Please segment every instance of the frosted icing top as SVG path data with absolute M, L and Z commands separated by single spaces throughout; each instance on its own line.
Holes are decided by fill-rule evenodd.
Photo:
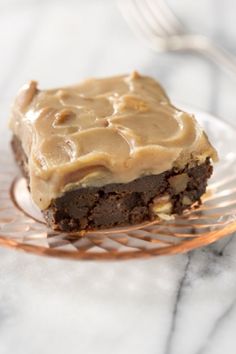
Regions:
M 32 81 L 24 86 L 19 92 L 14 103 L 10 119 L 10 126 L 13 132 L 20 140 L 28 160 L 31 193 L 34 201 L 41 209 L 45 209 L 49 206 L 52 199 L 62 195 L 65 191 L 80 187 L 97 186 L 113 183 L 126 183 L 145 175 L 158 174 L 170 169 L 174 166 L 182 168 L 187 163 L 202 163 L 207 156 L 217 160 L 217 154 L 193 116 L 174 107 L 170 102 L 163 89 L 154 79 L 140 75 L 135 72 L 130 75 L 118 76 L 102 79 L 89 79 L 75 86 L 50 90 L 38 90 L 36 82 Z

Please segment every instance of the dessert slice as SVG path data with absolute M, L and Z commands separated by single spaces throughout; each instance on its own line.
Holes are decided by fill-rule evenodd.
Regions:
M 175 214 L 180 214 L 194 203 L 200 201 L 201 195 L 205 192 L 208 178 L 212 175 L 212 161 L 217 160 L 217 154 L 193 116 L 174 107 L 159 84 L 153 79 L 135 73 L 103 79 L 90 79 L 76 86 L 42 91 L 37 88 L 37 83 L 33 81 L 23 87 L 18 94 L 12 109 L 10 120 L 10 126 L 13 133 L 12 145 L 16 160 L 28 182 L 33 201 L 41 210 L 48 225 L 54 229 L 66 231 L 75 231 L 106 228 L 140 223 L 160 217 L 166 219 Z

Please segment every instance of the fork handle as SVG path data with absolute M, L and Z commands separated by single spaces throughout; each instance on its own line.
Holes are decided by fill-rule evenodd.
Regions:
M 204 55 L 213 61 L 229 73 L 233 73 L 236 77 L 236 57 L 231 54 L 227 51 L 221 47 L 216 45 L 213 41 L 206 37 L 202 36 L 191 36 L 192 38 L 191 42 L 192 42 L 191 48 L 188 48 L 196 51 L 196 49 L 199 53 Z

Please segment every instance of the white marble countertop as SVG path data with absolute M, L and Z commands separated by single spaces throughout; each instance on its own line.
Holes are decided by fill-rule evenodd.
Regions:
M 107 263 L 65 261 L 28 255 L 0 248 L 0 354 L 63 354 L 67 353 L 96 354 L 236 354 L 236 339 L 235 332 L 236 310 L 236 238 L 231 236 L 208 247 L 182 255 L 145 260 Z M 196 55 L 156 54 L 144 47 L 133 35 L 121 17 L 114 1 L 78 0 L 65 1 L 47 0 L 0 0 L 0 121 L 1 139 L 7 139 L 5 128 L 10 103 L 18 88 L 28 79 L 38 79 L 42 88 L 74 83 L 87 76 L 104 76 L 131 71 L 135 69 L 158 78 L 163 84 L 172 98 L 195 106 L 219 116 L 235 125 L 236 103 L 235 94 L 236 80 L 228 77 L 210 62 Z M 236 38 L 235 20 L 236 4 L 234 0 L 170 0 L 172 4 L 188 26 L 195 31 L 199 29 L 236 54 L 235 42 Z

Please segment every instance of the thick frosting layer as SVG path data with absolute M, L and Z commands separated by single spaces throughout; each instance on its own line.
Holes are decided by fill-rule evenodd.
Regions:
M 214 160 L 218 158 L 216 152 L 192 115 L 186 113 L 172 106 L 161 86 L 152 78 L 142 76 L 135 72 L 128 76 L 120 76 L 103 79 L 90 79 L 78 85 L 59 89 L 42 91 L 37 88 L 37 83 L 33 81 L 23 87 L 19 92 L 12 109 L 10 121 L 10 126 L 14 134 L 21 140 L 23 148 L 28 158 L 31 191 L 34 202 L 42 209 L 48 208 L 51 200 L 61 195 L 67 190 L 79 187 L 100 186 L 111 183 L 126 183 L 144 175 L 158 174 L 170 169 L 174 166 L 182 168 L 187 163 L 202 163 L 208 155 Z

